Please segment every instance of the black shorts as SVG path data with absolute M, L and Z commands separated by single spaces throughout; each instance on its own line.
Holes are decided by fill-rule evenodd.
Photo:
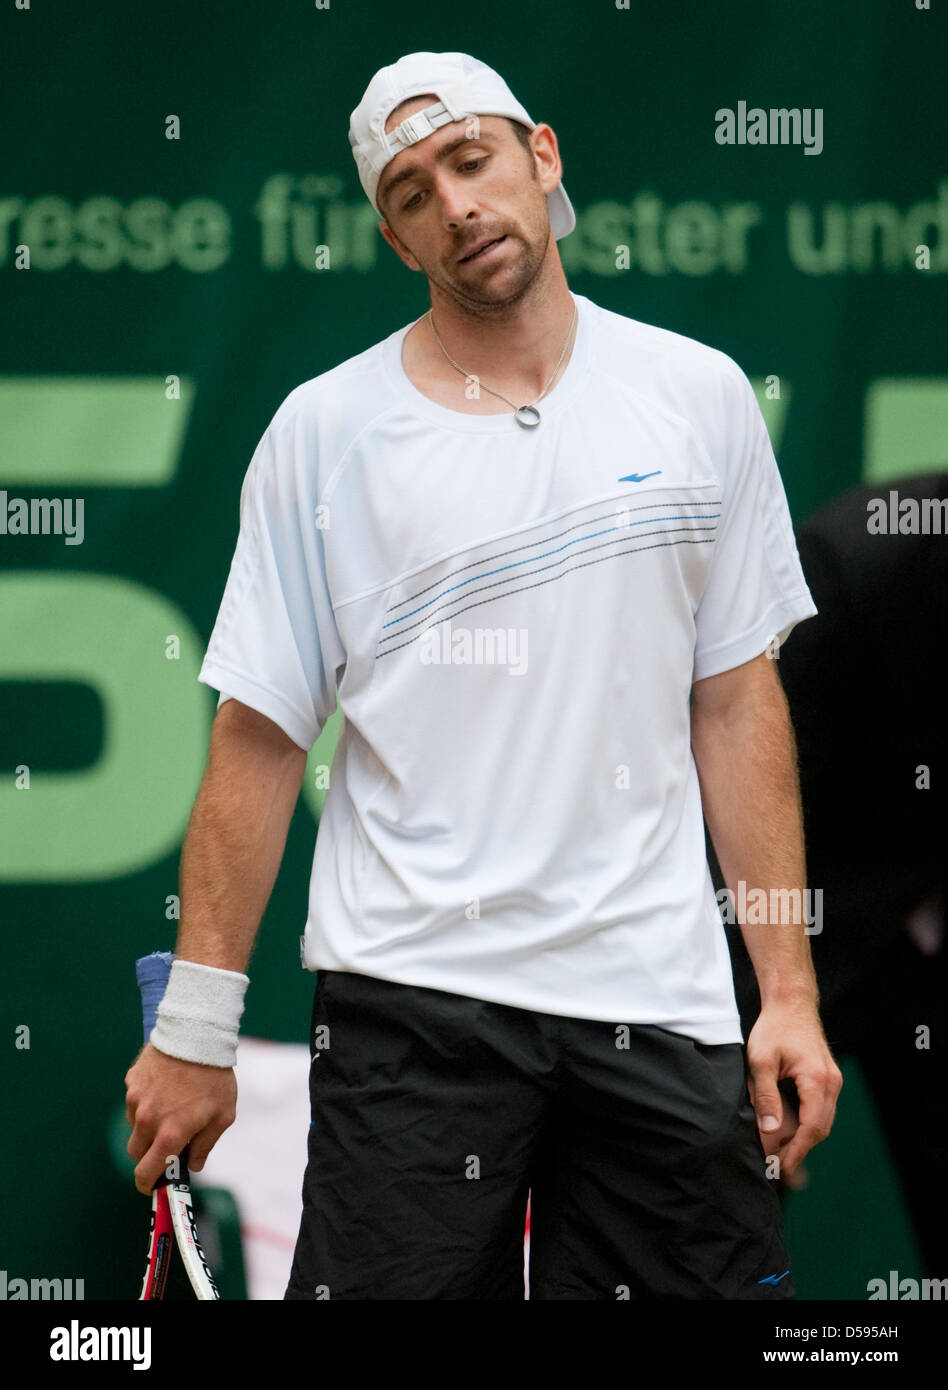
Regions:
M 747 1088 L 744 1044 L 705 1045 L 657 1026 L 617 1024 L 555 1016 L 349 973 L 323 971 L 318 974 L 312 1019 L 311 1122 L 301 1225 L 285 1299 L 524 1299 L 524 1221 L 530 1194 L 529 1299 L 793 1299 L 779 1199 L 769 1179 Z

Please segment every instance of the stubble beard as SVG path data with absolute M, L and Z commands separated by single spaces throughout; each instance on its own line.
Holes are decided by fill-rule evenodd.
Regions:
M 422 264 L 422 268 L 430 282 L 467 314 L 476 319 L 496 321 L 509 314 L 529 293 L 538 280 L 549 250 L 549 233 L 547 228 L 546 239 L 530 242 L 526 237 L 513 232 L 506 232 L 507 240 L 517 248 L 513 262 L 505 266 L 502 275 L 489 275 L 484 282 L 446 280 Z M 509 244 L 505 252 L 510 257 Z

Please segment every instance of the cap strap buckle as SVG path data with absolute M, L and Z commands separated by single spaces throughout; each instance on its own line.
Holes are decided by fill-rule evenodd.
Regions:
M 438 128 L 452 118 L 446 109 L 444 103 L 440 102 L 407 117 L 387 135 L 391 146 L 408 146 L 415 143 L 431 134 Z

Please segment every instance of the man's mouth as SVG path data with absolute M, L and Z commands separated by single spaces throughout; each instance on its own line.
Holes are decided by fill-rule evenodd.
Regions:
M 476 250 L 466 256 L 461 258 L 461 263 L 472 261 L 482 256 L 493 247 L 504 241 L 507 237 L 504 235 L 493 239 L 486 243 Z

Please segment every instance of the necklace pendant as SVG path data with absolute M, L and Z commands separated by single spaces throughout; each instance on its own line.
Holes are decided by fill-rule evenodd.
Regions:
M 539 425 L 540 421 L 540 414 L 535 405 L 523 405 L 518 407 L 515 413 L 515 417 L 522 426 L 529 428 L 533 428 Z

